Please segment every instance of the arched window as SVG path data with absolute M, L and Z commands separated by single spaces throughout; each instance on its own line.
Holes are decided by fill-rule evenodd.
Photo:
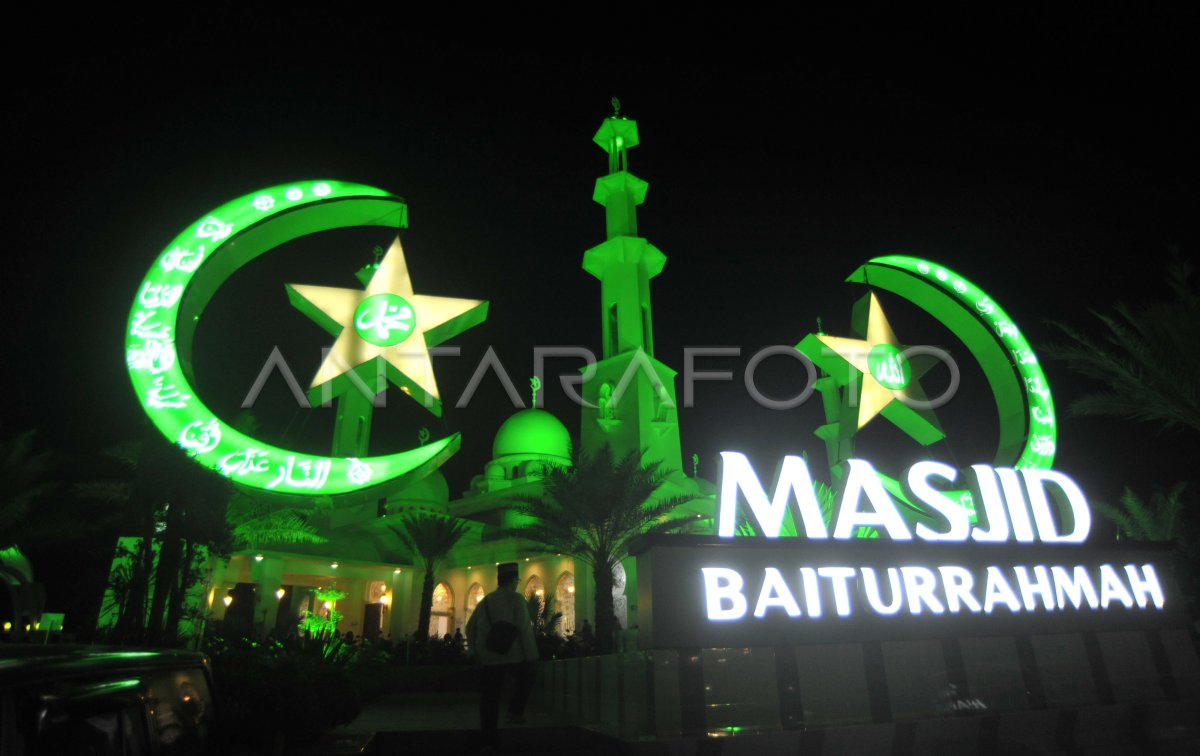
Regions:
M 385 581 L 379 580 L 368 581 L 367 590 L 366 603 L 379 603 L 381 598 L 387 593 L 387 585 Z
M 475 609 L 485 596 L 485 589 L 478 583 L 474 583 L 468 590 L 465 608 L 465 619 L 469 620 Z
M 620 627 L 624 630 L 628 625 L 628 602 L 625 592 L 627 580 L 626 571 L 621 563 L 617 562 L 613 569 L 613 587 L 612 592 L 613 596 L 614 612 Z
M 576 625 L 575 612 L 575 580 L 573 574 L 565 571 L 558 581 L 555 592 L 555 610 L 562 613 L 561 635 L 569 635 L 574 633 Z
M 430 635 L 440 638 L 447 634 L 454 633 L 453 609 L 454 602 L 452 589 L 445 582 L 441 582 L 435 587 L 432 598 L 432 607 L 430 625 Z
M 535 595 L 544 600 L 545 596 L 544 583 L 538 575 L 532 575 L 525 584 L 524 594 L 527 599 Z

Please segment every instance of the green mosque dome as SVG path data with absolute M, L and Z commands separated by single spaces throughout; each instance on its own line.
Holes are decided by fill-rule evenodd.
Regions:
M 527 409 L 514 414 L 501 425 L 494 439 L 493 448 L 493 459 L 514 455 L 536 455 L 557 457 L 567 461 L 571 458 L 571 440 L 567 428 L 553 415 L 541 409 Z

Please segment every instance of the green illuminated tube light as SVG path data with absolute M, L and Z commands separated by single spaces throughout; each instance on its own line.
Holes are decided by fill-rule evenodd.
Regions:
M 139 286 L 128 320 L 125 343 L 126 365 L 139 402 L 165 438 L 186 450 L 196 462 L 231 479 L 237 485 L 270 494 L 345 497 L 365 500 L 401 486 L 433 470 L 460 447 L 459 433 L 395 454 L 358 458 L 311 455 L 270 445 L 234 429 L 205 406 L 194 391 L 191 347 L 196 325 L 215 291 L 242 265 L 288 241 L 325 230 L 368 225 L 397 229 L 407 225 L 407 208 L 402 199 L 382 190 L 360 184 L 332 181 L 307 181 L 275 186 L 234 199 L 198 219 L 166 245 Z

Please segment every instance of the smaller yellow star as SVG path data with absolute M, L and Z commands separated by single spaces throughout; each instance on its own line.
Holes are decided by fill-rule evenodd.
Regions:
M 857 428 L 861 429 L 876 416 L 882 414 L 922 444 L 928 444 L 945 437 L 932 412 L 927 409 L 917 409 L 926 398 L 912 366 L 902 353 L 904 349 L 898 341 L 875 294 L 870 293 L 864 340 L 815 334 L 807 336 L 797 348 L 842 385 L 849 385 L 855 377 L 861 386 L 857 404 Z M 857 376 L 848 374 L 842 379 L 847 364 L 856 371 Z
M 350 374 L 356 374 L 369 387 L 376 378 L 375 363 L 379 357 L 385 361 L 389 380 L 421 402 L 436 415 L 440 415 L 440 397 L 428 349 L 486 320 L 488 303 L 483 300 L 415 295 L 400 240 L 397 236 L 364 290 L 293 284 L 286 286 L 291 303 L 338 338 L 313 379 L 309 394 L 314 401 L 323 394 L 341 394 L 351 388 Z

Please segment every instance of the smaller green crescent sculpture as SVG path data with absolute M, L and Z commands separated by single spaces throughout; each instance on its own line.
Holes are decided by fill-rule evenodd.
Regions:
M 983 370 L 996 403 L 1000 433 L 994 465 L 1018 468 L 1051 468 L 1057 443 L 1053 397 L 1035 353 L 1006 311 L 986 292 L 959 274 L 937 263 L 909 256 L 894 255 L 872 259 L 852 273 L 847 280 L 896 294 L 926 311 L 962 341 Z M 861 372 L 858 429 L 878 413 L 886 417 L 892 408 L 898 413 L 891 419 L 918 441 L 926 445 L 944 437 L 928 410 L 909 407 L 926 403 L 912 371 L 873 294 L 869 298 L 866 339 L 850 339 L 810 333 L 796 348 L 829 373 L 838 376 L 837 363 L 849 362 Z
M 923 309 L 960 339 L 983 371 L 994 398 L 1000 430 L 993 466 L 1050 469 L 1057 447 L 1055 412 L 1051 392 L 1035 353 L 1007 312 L 985 291 L 956 272 L 935 262 L 901 254 L 874 258 L 854 271 L 846 280 L 895 294 Z M 856 313 L 864 326 L 862 339 L 830 336 L 820 332 L 806 336 L 796 347 L 825 372 L 843 391 L 858 391 L 849 404 L 854 416 L 842 427 L 824 429 L 833 468 L 843 462 L 848 446 L 846 440 L 877 416 L 887 418 L 920 444 L 929 445 L 945 437 L 919 382 L 922 369 L 908 359 L 909 353 L 922 353 L 923 347 L 904 348 L 897 340 L 873 292 L 863 299 Z M 885 487 L 916 516 L 925 516 L 923 510 L 910 500 L 897 480 L 882 475 Z M 949 491 L 945 494 L 959 501 L 974 516 L 973 504 L 968 491 Z
M 241 486 L 276 495 L 326 495 L 343 500 L 376 498 L 418 479 L 443 463 L 460 447 L 460 437 L 457 433 L 403 452 L 379 456 L 331 457 L 307 454 L 270 445 L 240 432 L 213 414 L 196 395 L 192 362 L 192 340 L 202 312 L 220 285 L 242 266 L 262 254 L 296 238 L 331 229 L 364 226 L 398 229 L 407 225 L 407 207 L 401 198 L 371 186 L 335 181 L 308 181 L 267 188 L 232 200 L 192 223 L 161 252 L 140 286 L 131 311 L 125 343 L 127 367 L 138 399 L 157 428 L 172 442 L 181 446 L 199 463 L 226 476 Z M 355 294 L 354 311 L 344 317 L 354 338 L 380 351 L 399 345 L 406 325 L 411 332 L 420 327 L 420 310 L 405 312 L 405 306 L 431 300 L 442 306 L 441 298 L 407 296 L 411 291 L 368 291 Z M 487 302 L 449 299 L 454 333 L 481 322 L 486 316 Z M 449 328 L 437 329 L 436 314 L 424 324 L 425 339 L 435 343 L 452 335 Z M 436 386 L 423 374 L 416 381 L 436 398 Z M 396 262 L 403 267 L 402 252 Z

